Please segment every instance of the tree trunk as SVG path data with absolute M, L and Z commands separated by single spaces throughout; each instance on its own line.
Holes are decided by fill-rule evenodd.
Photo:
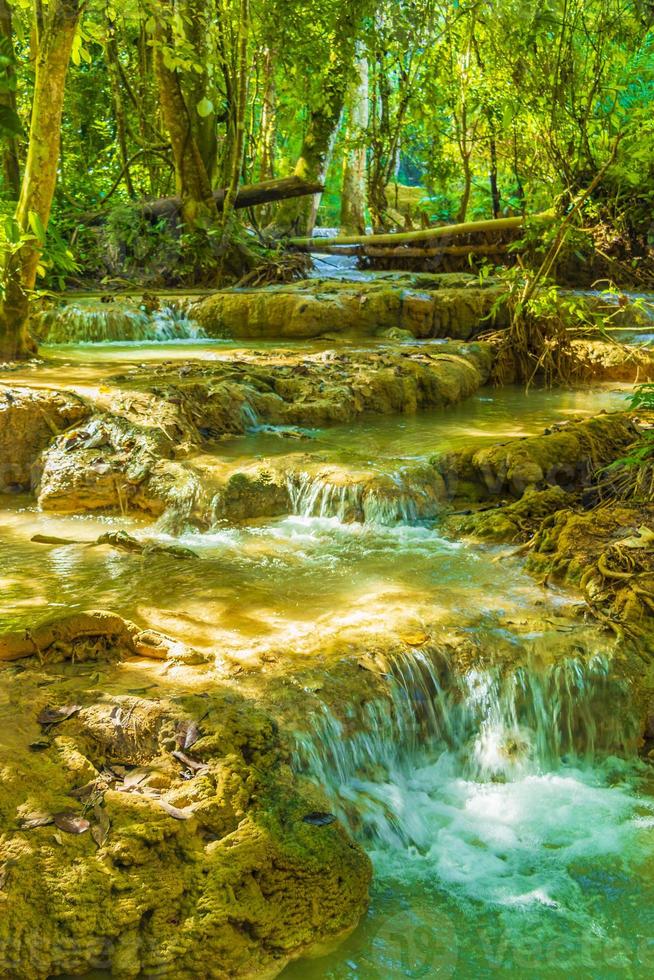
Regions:
M 447 225 L 407 232 L 378 234 L 363 236 L 340 236 L 328 240 L 326 244 L 330 247 L 341 245 L 385 245 L 392 246 L 407 242 L 412 243 L 442 238 L 448 239 L 464 235 L 493 233 L 521 228 L 524 222 L 524 217 L 510 217 L 496 220 L 492 219 Z M 290 238 L 288 244 L 294 248 L 305 251 L 320 250 L 320 243 L 310 238 Z M 536 213 L 529 219 L 534 222 L 541 221 L 545 223 L 555 220 L 554 211 Z
M 368 124 L 368 66 L 366 58 L 359 58 L 357 62 L 357 77 L 352 81 L 349 96 L 349 119 L 347 137 L 348 148 L 344 163 L 341 199 L 340 229 L 342 234 L 364 234 L 366 230 L 365 210 L 366 200 L 366 158 L 365 135 Z
M 470 165 L 470 157 L 468 153 L 462 153 L 462 160 L 464 185 L 456 218 L 457 224 L 465 223 L 471 193 L 472 181 L 472 175 Z
M 301 152 L 294 170 L 296 176 L 307 182 L 324 184 L 326 177 L 334 140 L 340 120 L 344 98 L 344 89 L 338 78 L 328 82 L 324 95 L 324 102 L 320 108 L 311 112 L 308 129 L 303 141 Z M 320 195 L 316 194 L 313 198 L 305 198 L 282 207 L 276 217 L 274 223 L 277 229 L 284 234 L 299 233 L 310 235 L 313 231 L 320 202 Z
M 181 203 L 181 215 L 186 228 L 193 229 L 216 220 L 216 210 L 209 178 L 193 132 L 193 126 L 182 88 L 181 79 L 178 71 L 168 66 L 168 56 L 174 53 L 174 42 L 172 30 L 168 19 L 172 14 L 172 0 L 165 0 L 160 5 L 161 11 L 158 15 L 155 30 L 154 53 L 155 72 L 158 85 L 160 104 L 164 124 L 169 135 L 174 160 L 177 194 Z
M 38 49 L 35 60 L 35 77 L 28 154 L 16 214 L 16 225 L 22 235 L 31 236 L 7 255 L 2 276 L 4 294 L 0 309 L 0 359 L 10 359 L 28 356 L 35 350 L 28 334 L 29 296 L 35 285 L 42 244 L 37 235 L 47 228 L 56 184 L 60 147 L 61 124 L 66 76 L 73 42 L 81 11 L 80 0 L 51 0 L 38 33 Z
M 495 133 L 493 127 L 491 130 L 489 143 L 490 159 L 489 182 L 490 186 L 492 218 L 499 218 L 501 209 L 501 203 L 498 182 L 497 147 Z
M 517 139 L 517 131 L 514 123 L 513 132 L 513 167 L 515 182 L 516 182 L 515 195 L 520 205 L 520 210 L 523 215 L 526 213 L 526 199 L 524 189 L 520 175 Z
M 309 182 L 324 184 L 334 143 L 340 122 L 345 98 L 354 60 L 356 39 L 361 17 L 368 6 L 368 0 L 351 0 L 340 5 L 340 11 L 334 34 L 340 41 L 334 45 L 328 70 L 322 88 L 320 102 L 310 110 L 308 124 L 300 154 L 294 170 L 295 175 Z M 312 235 L 320 202 L 320 194 L 311 199 L 300 199 L 281 207 L 274 221 L 275 230 L 279 233 Z
M 250 0 L 240 0 L 236 88 L 236 110 L 234 118 L 235 130 L 231 135 L 232 147 L 230 173 L 222 208 L 223 222 L 223 239 L 227 233 L 236 199 L 243 166 L 243 158 L 245 142 L 245 122 L 247 103 L 248 79 L 249 2 Z
M 236 209 L 242 209 L 302 196 L 311 195 L 322 192 L 324 186 L 317 183 L 308 183 L 297 177 L 293 176 L 238 187 L 232 206 Z M 152 220 L 166 219 L 173 220 L 181 212 L 181 199 L 178 197 L 162 198 L 143 205 L 143 214 Z M 213 191 L 213 197 L 217 211 L 222 211 L 227 192 L 226 188 Z
M 210 56 L 207 41 L 209 26 L 210 5 L 205 0 L 185 0 L 186 18 L 185 30 L 188 38 L 195 51 L 197 64 L 201 66 L 203 70 L 186 72 L 182 80 L 182 85 L 189 112 L 193 134 L 212 188 L 217 178 L 218 146 L 215 108 L 201 113 L 198 108 L 205 99 L 211 101 L 210 78 L 208 71 Z
M 3 171 L 6 183 L 14 198 L 18 198 L 20 193 L 20 168 L 18 150 L 18 142 L 15 136 L 7 135 L 4 140 L 5 144 L 3 152 Z M 0 0 L 0 39 L 4 48 L 2 52 L 5 56 L 14 58 L 12 10 L 8 0 Z M 6 91 L 0 92 L 0 105 L 5 106 L 13 116 L 17 118 L 15 89 L 9 86 Z M 16 78 L 13 63 L 5 71 L 5 80 L 11 82 Z
M 275 148 L 276 126 L 276 92 L 274 70 L 274 53 L 270 48 L 266 48 L 264 55 L 264 86 L 262 102 L 260 133 L 260 140 L 261 150 L 259 168 L 259 179 L 264 180 L 273 179 L 275 175 Z
M 127 140 L 126 114 L 121 89 L 119 65 L 119 56 L 116 35 L 116 24 L 107 9 L 107 33 L 104 46 L 107 69 L 112 96 L 116 129 L 116 139 L 119 150 L 123 177 L 128 195 L 133 199 L 136 195 L 130 172 L 129 155 Z

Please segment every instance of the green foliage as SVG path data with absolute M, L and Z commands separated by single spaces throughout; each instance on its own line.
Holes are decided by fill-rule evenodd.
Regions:
M 21 136 L 23 132 L 22 123 L 15 109 L 9 104 L 8 100 L 3 100 L 1 96 L 16 92 L 15 61 L 13 47 L 9 38 L 0 37 L 0 139 L 11 137 Z
M 386 211 L 385 189 L 394 182 L 422 188 L 422 200 L 410 209 L 414 224 L 456 221 L 463 209 L 468 219 L 490 217 L 494 207 L 489 175 L 495 170 L 501 214 L 516 214 L 555 207 L 561 212 L 602 166 L 615 133 L 624 134 L 619 153 L 586 211 L 588 224 L 609 218 L 624 239 L 646 249 L 654 202 L 654 28 L 642 5 L 606 0 L 365 0 L 347 4 L 334 0 L 309 5 L 301 0 L 266 0 L 251 5 L 247 61 L 249 89 L 242 177 L 247 182 L 292 172 L 311 121 L 323 111 L 337 122 L 320 222 L 335 226 L 339 219 L 345 141 L 336 93 L 354 75 L 354 57 L 366 59 L 369 72 L 369 119 L 365 136 L 369 216 L 376 225 L 393 224 Z M 123 0 L 88 4 L 73 45 L 62 127 L 62 158 L 54 212 L 53 244 L 47 241 L 42 264 L 48 286 L 69 275 L 96 275 L 156 278 L 165 272 L 204 277 L 217 245 L 209 228 L 193 243 L 172 228 L 143 221 L 130 201 L 174 195 L 178 188 L 168 132 L 164 130 L 153 63 L 154 45 L 162 43 L 165 63 L 178 77 L 198 148 L 214 186 L 225 186 L 237 129 L 234 94 L 237 77 L 240 0 Z M 12 5 L 14 38 L 0 38 L 0 136 L 15 137 L 23 165 L 33 83 L 33 3 L 17 0 Z M 567 258 L 572 265 L 591 260 L 595 246 L 585 230 L 572 230 L 565 244 Z M 534 263 L 547 247 L 542 227 L 524 237 Z M 42 242 L 45 230 L 30 226 L 29 233 Z M 264 228 L 272 214 L 254 215 Z M 3 188 L 0 176 L 0 198 L 15 196 Z

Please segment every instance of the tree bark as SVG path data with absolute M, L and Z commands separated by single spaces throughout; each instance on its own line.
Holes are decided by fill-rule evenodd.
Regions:
M 357 62 L 357 76 L 351 83 L 349 95 L 349 115 L 348 130 L 346 139 L 349 147 L 345 157 L 341 195 L 340 229 L 342 234 L 365 234 L 366 228 L 365 212 L 366 198 L 366 158 L 365 135 L 368 124 L 368 66 L 366 58 L 359 58 Z
M 119 63 L 119 55 L 116 37 L 116 24 L 107 10 L 107 32 L 104 46 L 107 69 L 112 96 L 116 129 L 116 139 L 119 150 L 123 177 L 128 195 L 133 199 L 136 195 L 130 171 L 127 137 L 126 115 L 121 90 Z
M 311 249 L 312 253 L 329 255 L 352 256 L 361 256 L 373 258 L 428 258 L 443 255 L 459 256 L 466 255 L 491 255 L 507 253 L 509 247 L 508 243 L 451 245 L 443 245 L 435 247 L 424 247 L 407 245 L 391 246 L 357 245 L 333 246 L 327 243 L 332 241 L 328 238 L 325 245 L 320 239 L 315 239 Z
M 28 154 L 15 216 L 17 227 L 23 235 L 29 235 L 37 221 L 44 231 L 48 225 L 56 183 L 60 149 L 61 123 L 66 77 L 72 46 L 82 7 L 80 0 L 51 0 L 38 33 L 38 49 L 35 60 L 35 77 Z M 35 285 L 42 244 L 35 234 L 6 256 L 2 277 L 3 297 L 0 307 L 0 359 L 12 359 L 29 356 L 34 348 L 28 334 L 29 298 Z
M 18 149 L 18 141 L 15 136 L 7 135 L 5 139 L 5 145 L 3 153 L 3 172 L 8 188 L 16 199 L 20 193 L 20 167 Z M 12 10 L 8 0 L 0 0 L 0 35 L 7 54 L 14 52 L 13 39 L 13 25 Z M 0 103 L 16 115 L 17 106 L 15 90 L 11 87 L 6 91 L 0 93 Z M 15 78 L 15 72 L 12 64 L 6 71 L 6 80 L 12 82 Z
M 223 201 L 222 211 L 223 219 L 223 239 L 226 235 L 236 199 L 243 166 L 243 159 L 245 140 L 245 120 L 247 104 L 248 76 L 249 0 L 240 0 L 236 88 L 236 110 L 234 118 L 235 132 L 231 133 L 232 149 L 229 181 Z
M 181 217 L 186 227 L 191 229 L 216 220 L 216 211 L 210 180 L 194 135 L 190 113 L 184 96 L 179 71 L 168 66 L 174 53 L 174 40 L 169 18 L 172 14 L 172 0 L 165 0 L 160 5 L 161 9 L 157 17 L 154 42 L 154 59 L 161 111 L 165 127 L 169 135 L 174 160 L 177 194 L 180 200 Z
M 261 148 L 259 168 L 259 179 L 264 180 L 273 179 L 275 175 L 275 147 L 276 125 L 276 91 L 274 71 L 274 53 L 270 48 L 266 48 L 264 55 L 264 85 L 262 103 L 260 133 L 260 142 Z
M 195 51 L 198 65 L 202 65 L 202 71 L 189 71 L 184 74 L 182 85 L 188 107 L 192 130 L 212 188 L 217 177 L 218 147 L 215 109 L 202 116 L 197 108 L 203 99 L 210 99 L 210 78 L 207 69 L 210 57 L 207 41 L 209 29 L 210 5 L 204 0 L 185 0 L 186 18 L 186 34 Z
M 459 207 L 456 218 L 456 222 L 460 224 L 465 222 L 471 193 L 472 183 L 472 176 L 470 164 L 470 154 L 462 150 L 462 160 L 464 184 L 460 200 Z
M 494 128 L 491 122 L 491 127 L 489 143 L 490 163 L 489 179 L 491 198 L 491 209 L 493 218 L 499 218 L 501 209 L 501 203 L 498 182 L 497 146 Z

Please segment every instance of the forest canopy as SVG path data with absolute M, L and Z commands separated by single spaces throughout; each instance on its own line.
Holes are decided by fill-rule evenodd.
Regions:
M 309 235 L 317 222 L 351 233 L 396 230 L 557 209 L 561 213 L 606 168 L 585 215 L 608 222 L 636 252 L 651 244 L 654 185 L 654 6 L 644 0 L 423 0 L 326 0 L 318 5 L 289 0 L 123 0 L 0 0 L 0 122 L 3 155 L 0 230 L 4 259 L 2 323 L 6 332 L 25 320 L 25 296 L 37 285 L 52 289 L 80 281 L 118 278 L 210 284 L 248 268 L 251 246 L 290 234 Z M 293 176 L 326 190 L 259 207 L 234 209 L 238 187 Z M 142 203 L 177 197 L 175 219 Z

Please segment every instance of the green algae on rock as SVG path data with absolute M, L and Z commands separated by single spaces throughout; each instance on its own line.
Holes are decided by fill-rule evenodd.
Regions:
M 618 457 L 637 438 L 636 416 L 632 413 L 611 413 L 554 426 L 543 435 L 510 441 L 504 444 L 445 455 L 433 461 L 442 474 L 451 498 L 478 499 L 508 495 L 518 499 L 530 487 L 561 486 L 568 489 L 578 488 L 587 483 L 594 472 Z
M 247 490 L 251 516 L 281 512 L 287 498 L 287 491 L 275 489 L 282 484 L 266 481 L 261 466 L 255 478 L 218 474 L 217 482 L 200 470 L 202 451 L 213 445 L 219 453 L 220 440 L 260 424 L 313 426 L 348 421 L 365 413 L 413 413 L 422 408 L 449 406 L 473 394 L 489 377 L 491 355 L 487 344 L 447 344 L 430 353 L 414 347 L 398 350 L 331 352 L 307 355 L 284 353 L 271 357 L 254 353 L 239 359 L 200 364 L 167 365 L 111 379 L 111 387 L 100 394 L 86 411 L 95 413 L 84 425 L 57 438 L 41 456 L 37 467 L 39 504 L 45 509 L 71 513 L 81 510 L 138 509 L 158 518 L 170 509 L 186 520 L 209 523 L 217 513 L 236 513 L 240 506 L 235 499 Z M 262 503 L 253 502 L 252 489 Z
M 274 717 L 247 693 L 198 669 L 178 665 L 174 684 L 159 661 L 130 660 L 129 627 L 116 617 L 97 624 L 114 630 L 115 646 L 109 649 L 88 631 L 78 634 L 78 654 L 86 647 L 88 658 L 74 661 L 50 646 L 24 670 L 3 669 L 3 681 L 10 698 L 0 709 L 7 732 L 0 753 L 3 793 L 0 802 L 0 865 L 3 871 L 0 972 L 35 979 L 101 967 L 122 978 L 172 972 L 177 977 L 275 976 L 290 959 L 336 940 L 352 929 L 366 908 L 370 871 L 369 860 L 338 823 L 318 827 L 305 822 L 305 816 L 326 807 L 317 788 L 300 784 L 289 766 L 290 746 Z M 77 835 L 61 832 L 46 816 L 64 812 L 90 821 L 90 832 Z M 79 704 L 55 726 L 39 723 L 52 705 L 74 697 Z M 128 693 L 147 678 L 147 693 Z M 98 670 L 107 678 L 98 685 Z
M 463 340 L 471 338 L 485 325 L 506 326 L 506 318 L 496 305 L 501 292 L 492 285 L 481 285 L 475 276 L 426 276 L 404 280 L 400 277 L 356 283 L 310 280 L 294 284 L 260 289 L 235 289 L 218 292 L 192 306 L 192 315 L 209 337 L 307 339 L 330 335 L 355 337 L 376 336 L 392 329 L 406 331 L 415 338 L 446 337 Z

